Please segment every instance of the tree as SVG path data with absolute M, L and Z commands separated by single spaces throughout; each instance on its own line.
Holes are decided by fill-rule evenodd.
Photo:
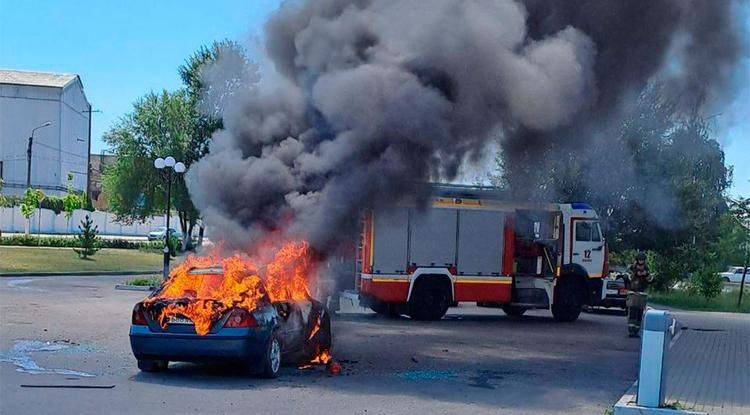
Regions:
M 74 192 L 69 189 L 68 193 L 64 197 L 62 201 L 64 214 L 66 218 L 68 231 L 69 231 L 70 227 L 70 220 L 74 211 L 83 207 L 83 201 L 81 196 Z
M 94 225 L 89 215 L 86 215 L 79 226 L 80 234 L 76 236 L 81 248 L 73 248 L 76 253 L 78 254 L 81 259 L 86 259 L 91 256 L 92 256 L 99 250 L 98 246 L 98 226 Z
M 30 231 L 30 222 L 31 218 L 39 207 L 40 203 L 45 197 L 44 193 L 40 190 L 36 189 L 28 188 L 25 192 L 23 200 L 20 206 L 21 213 L 26 219 L 26 225 L 25 234 L 28 238 Z
M 102 137 L 117 157 L 116 162 L 105 171 L 103 177 L 103 188 L 108 200 L 109 208 L 123 222 L 142 221 L 151 216 L 164 212 L 166 208 L 166 179 L 161 172 L 153 168 L 154 158 L 170 155 L 183 162 L 187 167 L 207 153 L 211 135 L 222 126 L 220 117 L 221 103 L 241 81 L 239 77 L 225 82 L 223 87 L 208 87 L 204 81 L 203 70 L 222 59 L 226 59 L 243 67 L 248 65 L 241 48 L 235 42 L 223 41 L 200 49 L 178 69 L 186 88 L 173 92 L 149 93 L 135 103 L 132 111 Z M 182 175 L 173 175 L 172 197 L 171 205 L 178 215 L 183 236 L 183 249 L 187 248 L 194 228 L 200 217 L 191 200 Z
M 185 163 L 188 167 L 208 152 L 211 135 L 223 127 L 221 115 L 226 103 L 236 91 L 246 83 L 257 80 L 256 68 L 247 60 L 244 50 L 238 43 L 230 40 L 222 40 L 207 46 L 202 46 L 177 69 L 179 73 L 194 109 L 195 118 Z M 189 226 L 184 225 L 188 218 L 180 216 L 181 227 L 184 235 L 190 235 L 195 222 L 190 222 Z M 179 188 L 176 201 L 187 204 L 190 198 L 185 189 Z M 204 228 L 200 220 L 198 245 L 202 244 Z M 188 237 L 183 242 L 183 249 L 187 247 Z M 190 233 L 185 233 L 185 228 L 189 228 Z
M 118 124 L 105 134 L 103 138 L 117 156 L 116 161 L 104 171 L 103 188 L 108 200 L 109 208 L 123 222 L 142 221 L 155 214 L 163 212 L 166 207 L 166 177 L 163 172 L 154 168 L 152 161 L 158 157 L 169 155 L 188 164 L 187 158 L 195 121 L 197 117 L 189 96 L 185 90 L 174 92 L 164 91 L 158 94 L 150 93 L 135 103 L 133 111 L 122 119 Z M 188 224 L 194 224 L 198 215 L 189 198 L 182 175 L 173 175 L 172 206 L 179 214 L 183 235 L 189 235 L 190 230 Z
M 497 162 L 501 175 L 494 180 L 506 186 L 515 197 L 523 199 L 568 202 L 587 201 L 598 211 L 605 228 L 610 249 L 616 252 L 638 249 L 653 250 L 657 287 L 669 288 L 675 280 L 706 269 L 705 264 L 714 253 L 716 261 L 721 261 L 715 246 L 722 234 L 722 218 L 728 209 L 725 194 L 731 180 L 731 170 L 725 166 L 723 150 L 713 136 L 708 124 L 697 111 L 681 113 L 675 104 L 663 95 L 661 85 L 655 84 L 646 88 L 636 101 L 624 107 L 619 119 L 601 125 L 588 137 L 580 137 L 586 132 L 574 131 L 568 137 L 526 150 L 522 147 L 511 153 L 503 153 Z

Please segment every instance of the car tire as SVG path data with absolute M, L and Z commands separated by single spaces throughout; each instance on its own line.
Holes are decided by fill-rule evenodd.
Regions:
M 260 375 L 265 378 L 274 378 L 278 377 L 281 365 L 281 343 L 276 333 L 274 332 L 270 336 L 266 346 L 266 350 L 263 357 L 262 366 Z
M 730 278 L 726 277 L 724 277 L 722 278 L 723 282 L 727 283 L 731 282 Z
M 579 283 L 575 275 L 570 275 L 566 276 L 562 276 L 560 280 L 556 283 L 554 302 L 551 309 L 554 319 L 559 322 L 574 322 L 579 316 L 583 306 L 581 299 L 581 293 L 585 286 Z
M 409 303 L 409 315 L 412 319 L 422 321 L 431 321 L 440 320 L 446 313 L 452 301 L 449 291 L 440 285 L 436 284 L 425 283 L 417 285 L 411 295 Z
M 519 317 L 523 315 L 527 310 L 527 308 L 526 307 L 522 307 L 510 305 L 503 305 L 502 309 L 506 315 L 513 317 Z
M 161 372 L 167 370 L 168 366 L 168 361 L 164 360 L 138 359 L 137 361 L 137 365 L 140 370 L 144 372 Z

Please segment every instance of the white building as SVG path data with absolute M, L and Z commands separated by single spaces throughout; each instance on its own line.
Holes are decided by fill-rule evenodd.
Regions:
M 91 119 L 91 106 L 86 98 L 80 76 L 73 74 L 60 74 L 6 70 L 0 70 L 0 176 L 4 181 L 2 193 L 8 195 L 22 195 L 27 187 L 28 145 L 33 130 L 33 143 L 31 149 L 31 187 L 41 189 L 47 195 L 59 196 L 66 193 L 69 187 L 82 192 L 88 190 Z

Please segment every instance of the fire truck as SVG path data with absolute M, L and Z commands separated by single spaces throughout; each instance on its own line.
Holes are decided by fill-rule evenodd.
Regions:
M 503 200 L 503 195 L 491 189 L 471 186 L 435 185 L 428 206 L 406 203 L 368 211 L 364 214 L 356 261 L 355 286 L 361 304 L 380 314 L 393 316 L 406 314 L 416 320 L 436 320 L 442 318 L 450 307 L 460 302 L 475 302 L 479 306 L 501 308 L 507 315 L 520 316 L 528 309 L 549 309 L 556 321 L 576 321 L 584 305 L 596 305 L 604 299 L 603 278 L 608 274 L 607 247 L 596 212 L 586 203 L 516 203 Z

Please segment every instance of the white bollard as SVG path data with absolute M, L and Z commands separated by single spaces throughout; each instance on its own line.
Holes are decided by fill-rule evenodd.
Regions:
M 664 402 L 665 354 L 671 339 L 676 322 L 672 319 L 667 311 L 650 309 L 644 315 L 642 323 L 642 335 L 640 365 L 638 381 L 637 402 L 639 406 L 654 408 L 662 407 Z

